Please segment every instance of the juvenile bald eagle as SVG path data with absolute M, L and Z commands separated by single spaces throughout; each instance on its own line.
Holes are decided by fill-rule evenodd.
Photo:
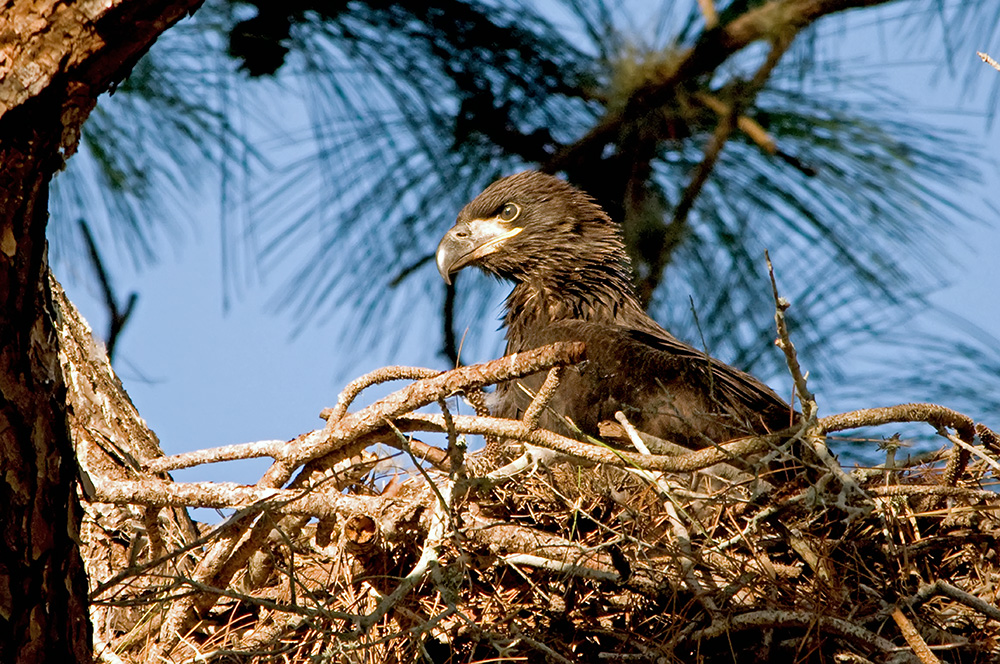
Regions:
M 456 225 L 445 234 L 436 252 L 437 267 L 448 284 L 452 275 L 470 264 L 515 285 L 506 300 L 504 320 L 508 355 L 559 341 L 584 341 L 587 361 L 566 371 L 550 404 L 551 412 L 570 419 L 584 433 L 597 434 L 599 422 L 612 419 L 620 409 L 639 430 L 693 448 L 750 434 L 778 430 L 790 425 L 790 407 L 762 382 L 676 339 L 646 314 L 635 295 L 629 262 L 619 229 L 592 198 L 558 178 L 531 170 L 497 180 L 460 211 Z M 518 418 L 545 377 L 541 374 L 498 386 L 496 417 Z M 560 418 L 550 413 L 540 422 L 545 428 L 572 434 Z

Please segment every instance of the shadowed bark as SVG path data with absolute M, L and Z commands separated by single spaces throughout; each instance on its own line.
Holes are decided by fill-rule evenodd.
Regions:
M 4 166 L 0 173 L 0 467 L 4 478 L 0 486 L 0 537 L 0 662 L 86 662 L 91 660 L 86 582 L 79 546 L 80 510 L 73 488 L 77 472 L 68 430 L 65 381 L 60 366 L 47 273 L 45 233 L 50 179 L 76 147 L 81 124 L 93 108 L 99 94 L 121 79 L 161 32 L 199 4 L 195 1 L 36 2 L 17 0 L 5 4 L 0 25 L 0 161 Z

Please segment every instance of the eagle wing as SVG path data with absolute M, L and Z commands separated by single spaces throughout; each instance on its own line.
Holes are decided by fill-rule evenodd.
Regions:
M 570 436 L 596 435 L 601 421 L 614 419 L 615 412 L 621 410 L 638 429 L 690 448 L 699 448 L 717 442 L 751 434 L 781 429 L 789 425 L 792 417 L 789 406 L 762 382 L 678 340 L 661 328 L 658 334 L 625 326 L 577 320 L 561 320 L 538 329 L 525 339 L 527 348 L 563 341 L 581 341 L 586 344 L 587 360 L 579 365 L 567 368 L 541 422 L 542 426 Z M 498 386 L 497 416 L 519 418 L 541 385 L 545 374 L 538 374 Z

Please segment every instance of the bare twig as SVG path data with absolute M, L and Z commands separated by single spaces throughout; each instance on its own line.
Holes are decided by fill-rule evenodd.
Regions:
M 447 447 L 448 467 L 452 480 L 463 481 L 467 478 L 465 463 L 465 457 L 466 447 L 464 439 L 460 439 L 453 423 L 452 415 L 444 398 L 437 400 L 447 431 L 448 449 Z
M 335 407 L 321 412 L 321 417 L 329 421 L 339 421 L 346 413 L 351 404 L 363 390 L 374 385 L 395 380 L 416 380 L 432 378 L 441 374 L 441 372 L 430 369 L 418 367 L 393 366 L 377 369 L 356 379 L 347 385 L 340 393 Z
M 515 634 L 517 638 L 536 650 L 544 654 L 550 660 L 556 662 L 556 664 L 573 664 L 573 660 L 570 659 L 557 652 L 544 643 L 533 638 L 528 635 L 524 634 L 522 630 L 515 628 Z
M 995 432 L 981 423 L 977 423 L 975 426 L 975 431 L 978 436 L 985 447 L 994 453 L 1000 455 L 1000 436 Z
M 974 609 L 1000 623 L 1000 608 L 956 587 L 944 580 L 939 579 L 932 583 L 921 586 L 915 595 L 906 600 L 907 604 L 915 605 L 924 603 L 937 595 L 944 595 Z
M 330 417 L 322 436 L 308 437 L 292 449 L 266 473 L 259 484 L 263 486 L 276 486 L 287 480 L 294 468 L 306 462 L 332 452 L 383 426 L 386 419 L 392 419 L 452 394 L 527 375 L 562 364 L 575 364 L 584 358 L 584 344 L 576 343 L 559 343 L 520 353 L 482 364 L 458 368 L 433 377 L 420 380 L 355 413 L 346 414 L 338 420 Z
M 143 574 L 163 564 L 218 538 L 248 515 L 257 511 L 255 506 L 241 509 L 210 530 L 193 541 L 187 542 L 182 546 L 159 557 L 137 566 L 120 571 L 112 577 L 96 585 L 91 591 L 91 599 L 95 598 L 129 578 Z
M 437 483 L 423 467 L 418 461 L 410 449 L 408 437 L 391 422 L 387 420 L 387 424 L 392 430 L 400 444 L 401 448 L 409 455 L 417 471 L 422 475 L 427 487 L 429 487 L 445 510 L 450 524 L 453 522 L 453 515 L 451 511 L 451 493 L 450 488 L 447 496 L 440 490 Z
M 265 457 L 277 458 L 288 441 L 276 440 L 264 440 L 246 443 L 229 445 L 183 453 L 175 455 L 156 458 L 148 461 L 144 464 L 144 468 L 151 473 L 159 473 L 211 463 Z
M 179 578 L 178 582 L 183 585 L 187 585 L 204 593 L 236 599 L 251 606 L 255 605 L 273 611 L 313 617 L 320 616 L 345 620 L 355 618 L 354 614 L 338 611 L 331 611 L 321 605 L 316 608 L 307 608 L 294 603 L 279 603 L 263 598 L 236 591 L 232 589 L 215 587 L 186 578 Z
M 135 291 L 129 294 L 124 308 L 120 306 L 109 276 L 87 220 L 81 218 L 78 223 L 83 235 L 91 261 L 97 275 L 103 294 L 109 317 L 109 328 L 105 344 L 109 361 L 113 360 L 118 339 L 137 303 L 139 295 Z
M 539 420 L 558 387 L 562 371 L 562 367 L 557 366 L 550 369 L 543 384 L 524 413 L 522 420 L 529 431 L 537 428 Z
M 639 453 L 645 456 L 651 456 L 651 452 L 646 444 L 642 439 L 638 431 L 627 419 L 622 411 L 615 411 L 615 419 L 621 424 L 633 445 Z
M 765 251 L 765 257 L 772 287 L 772 291 L 775 304 L 775 318 L 778 334 L 778 338 L 775 343 L 785 354 L 786 362 L 793 379 L 806 421 L 810 422 L 816 418 L 818 409 L 814 395 L 810 392 L 807 386 L 807 378 L 803 373 L 799 364 L 795 347 L 791 342 L 785 318 L 785 312 L 790 306 L 789 302 L 779 295 L 772 263 L 769 256 L 769 252 Z
M 737 120 L 737 127 L 745 134 L 763 151 L 772 155 L 777 154 L 778 150 L 776 142 L 759 123 L 745 115 L 740 115 Z M 722 119 L 732 115 L 732 106 L 717 97 L 704 92 L 696 92 L 693 96 L 699 102 L 706 106 L 714 112 Z
M 337 491 L 268 489 L 225 482 L 195 482 L 191 483 L 169 482 L 151 479 L 140 481 L 102 481 L 96 484 L 98 502 L 118 504 L 132 504 L 158 506 L 179 506 L 224 509 L 253 507 L 256 511 L 271 511 L 284 514 L 296 514 L 320 517 L 330 517 L 347 512 L 361 513 L 370 512 L 385 499 L 379 497 L 346 495 Z
M 985 454 L 983 450 L 964 441 L 952 434 L 946 432 L 945 437 L 949 439 L 953 444 L 964 449 L 971 454 L 977 456 L 994 469 L 997 473 L 997 477 L 1000 477 L 1000 463 L 989 456 Z
M 769 449 L 785 436 L 795 433 L 795 429 L 759 436 L 738 439 L 713 448 L 701 449 L 682 456 L 645 455 L 588 444 L 545 430 L 528 431 L 520 421 L 455 415 L 453 419 L 458 432 L 471 434 L 490 435 L 527 442 L 596 463 L 620 466 L 630 465 L 639 468 L 672 472 L 690 472 L 703 469 L 718 463 L 748 456 Z M 419 430 L 444 432 L 446 428 L 443 418 L 432 414 L 412 413 L 395 419 L 394 424 L 404 431 Z
M 585 560 L 600 569 L 612 569 L 610 559 L 595 551 L 586 549 L 581 544 L 554 534 L 523 526 L 470 514 L 466 518 L 467 523 L 463 532 L 469 538 L 477 543 L 488 547 L 496 553 L 528 553 L 541 554 L 546 558 L 554 560 L 579 562 Z
M 992 491 L 971 489 L 960 487 L 941 485 L 902 484 L 873 487 L 865 490 L 872 495 L 879 496 L 926 496 L 957 497 L 980 501 L 992 501 L 997 499 L 1000 495 Z
M 823 463 L 831 474 L 839 480 L 843 488 L 837 502 L 840 507 L 850 512 L 843 491 L 851 491 L 863 494 L 864 492 L 853 478 L 844 471 L 827 447 L 823 431 L 817 423 L 818 405 L 814 396 L 807 387 L 807 375 L 803 373 L 797 358 L 797 352 L 791 340 L 784 314 L 790 306 L 789 302 L 779 294 L 769 252 L 765 251 L 765 257 L 771 283 L 775 307 L 775 321 L 779 338 L 775 342 L 785 355 L 787 367 L 793 378 L 797 395 L 802 406 L 803 416 L 799 429 L 799 435 L 802 439 Z
M 862 426 L 873 426 L 893 422 L 922 421 L 933 425 L 946 437 L 945 428 L 954 428 L 960 439 L 971 445 L 977 433 L 984 442 L 995 439 L 996 434 L 985 426 L 975 424 L 971 418 L 955 411 L 936 404 L 914 403 L 882 408 L 866 409 L 838 415 L 830 416 L 819 421 L 819 427 L 825 432 L 829 432 Z M 969 459 L 969 451 L 962 447 L 956 446 L 952 451 L 951 456 L 942 477 L 942 484 L 946 486 L 955 486 L 960 476 L 964 471 Z
M 959 446 L 955 446 L 950 450 L 948 460 L 944 472 L 941 477 L 941 484 L 945 486 L 956 486 L 959 479 L 966 469 L 971 456 L 968 450 Z
M 986 63 L 998 71 L 1000 71 L 1000 64 L 989 55 L 984 52 L 978 52 L 977 50 L 977 55 Z
M 523 565 L 574 576 L 616 582 L 620 581 L 620 575 L 614 571 L 601 570 L 582 565 L 530 554 L 519 553 L 506 556 L 503 561 L 509 565 Z
M 692 632 L 686 641 L 698 641 L 721 637 L 729 637 L 736 632 L 750 629 L 773 628 L 794 627 L 816 629 L 824 633 L 834 634 L 854 642 L 863 647 L 886 653 L 896 652 L 896 646 L 890 641 L 843 619 L 826 616 L 818 616 L 813 612 L 799 611 L 766 610 L 745 613 L 726 620 L 718 620 L 706 628 Z
M 912 623 L 897 606 L 892 612 L 892 616 L 908 644 L 922 664 L 940 664 L 940 661 L 931 651 L 926 642 Z
M 909 403 L 886 407 L 864 409 L 823 417 L 817 422 L 824 433 L 828 433 L 868 426 L 878 426 L 886 424 L 904 422 L 925 422 L 937 428 L 949 427 L 955 429 L 963 439 L 971 440 L 975 433 L 974 421 L 966 415 L 945 407 L 929 403 Z
M 523 453 L 519 457 L 508 463 L 492 470 L 486 474 L 486 478 L 495 485 L 501 484 L 527 470 L 535 469 L 539 466 L 548 466 L 565 456 L 553 450 L 529 444 L 525 444 Z M 483 435 L 488 438 L 495 436 Z

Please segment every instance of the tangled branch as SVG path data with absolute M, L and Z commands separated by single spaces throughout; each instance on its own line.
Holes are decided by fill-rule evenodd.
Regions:
M 465 660 L 538 656 L 566 662 L 596 646 L 601 659 L 731 661 L 732 647 L 757 655 L 809 652 L 923 662 L 943 644 L 972 661 L 992 661 L 1000 633 L 1000 562 L 987 552 L 1000 549 L 1000 501 L 996 489 L 998 438 L 991 428 L 936 404 L 905 404 L 814 418 L 809 425 L 693 451 L 659 440 L 656 455 L 623 414 L 600 430 L 622 430 L 636 451 L 566 437 L 536 426 L 562 370 L 586 357 L 582 345 L 564 344 L 444 373 L 404 367 L 383 369 L 354 381 L 325 414 L 327 425 L 287 441 L 261 441 L 166 457 L 130 445 L 138 429 L 120 437 L 78 408 L 81 463 L 85 468 L 95 637 L 106 661 L 123 661 L 233 658 L 240 661 L 364 660 L 412 661 L 424 651 L 443 648 Z M 945 465 L 898 463 L 891 457 L 879 468 L 849 472 L 804 459 L 770 465 L 774 450 L 803 437 L 826 450 L 828 433 L 903 422 L 925 422 L 951 449 Z M 536 372 L 549 373 L 523 420 L 503 420 L 483 414 L 481 388 Z M 275 462 L 255 486 L 215 482 L 173 482 L 165 473 L 172 469 L 264 456 Z M 487 451 L 464 454 L 463 439 L 480 435 L 526 452 L 500 469 Z M 412 381 L 370 406 L 351 412 L 350 405 L 365 388 L 385 380 Z M 237 510 L 214 528 L 178 519 L 186 506 Z M 462 393 L 481 405 L 475 415 L 416 411 Z M 84 400 L 85 376 L 78 369 L 71 384 L 74 399 Z M 446 447 L 417 438 L 425 434 L 448 440 Z M 845 475 L 861 490 L 845 492 Z M 120 421 L 142 422 L 122 409 Z

